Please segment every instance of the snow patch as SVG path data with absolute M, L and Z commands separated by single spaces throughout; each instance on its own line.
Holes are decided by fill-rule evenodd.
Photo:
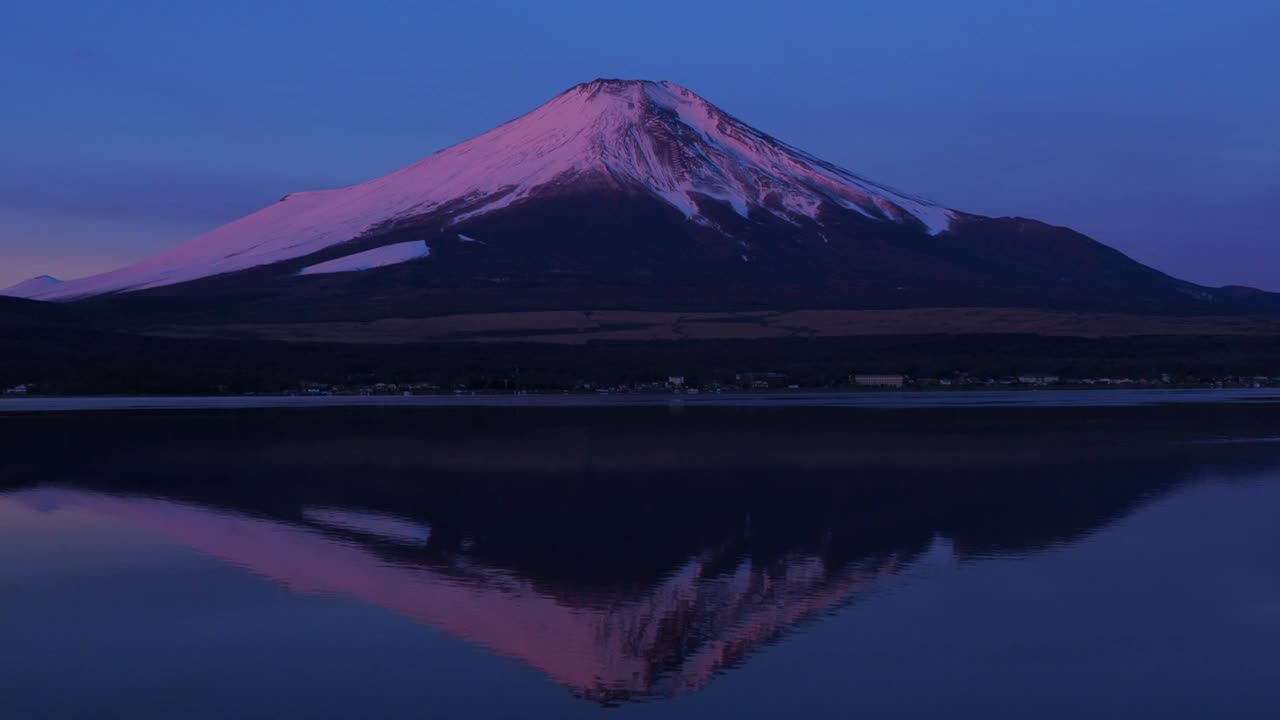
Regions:
M 407 519 L 385 514 L 369 512 L 362 512 L 338 508 L 309 508 L 303 508 L 303 516 L 308 520 L 337 529 L 377 536 L 395 542 L 411 545 L 424 545 L 429 541 L 431 532 L 429 526 Z
M 845 207 L 880 222 L 920 223 L 935 235 L 948 229 L 952 216 L 948 210 L 879 185 L 779 141 L 743 123 L 685 88 L 666 82 L 599 80 L 573 87 L 528 114 L 383 177 L 343 189 L 289 194 L 266 208 L 131 266 L 79 280 L 20 290 L 26 298 L 62 300 L 169 285 L 302 257 L 406 219 L 447 210 L 446 226 L 515 205 L 541 189 L 586 181 L 637 189 L 662 200 L 697 222 L 701 220 L 697 199 L 705 197 L 724 202 L 744 218 L 761 211 L 793 223 L 818 220 L 824 206 Z
M 301 275 L 311 275 L 361 271 L 397 264 L 430 256 L 430 249 L 423 240 L 408 242 L 384 246 L 306 267 L 296 274 Z

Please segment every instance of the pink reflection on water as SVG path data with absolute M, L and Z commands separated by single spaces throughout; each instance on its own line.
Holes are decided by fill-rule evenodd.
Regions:
M 905 570 L 909 563 L 899 555 L 833 570 L 815 556 L 799 555 L 763 567 L 741 559 L 733 573 L 708 574 L 705 558 L 693 558 L 656 586 L 638 595 L 582 607 L 537 590 L 528 578 L 461 559 L 446 567 L 392 563 L 351 540 L 302 525 L 160 499 L 124 497 L 65 489 L 40 489 L 9 495 L 11 500 L 36 508 L 76 507 L 107 515 L 275 581 L 297 594 L 345 596 L 367 602 L 532 666 L 582 697 L 600 700 L 679 695 L 704 687 L 720 670 L 743 661 L 752 651 L 771 642 L 801 622 L 842 605 L 885 578 Z M 401 539 L 418 539 L 426 528 L 407 521 L 345 511 L 315 510 L 305 513 L 329 525 Z

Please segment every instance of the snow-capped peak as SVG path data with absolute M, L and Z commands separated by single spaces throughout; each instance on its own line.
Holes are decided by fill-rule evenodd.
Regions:
M 153 257 L 115 271 L 55 285 L 10 288 L 8 292 L 38 299 L 67 299 L 168 285 L 301 257 L 360 236 L 391 221 L 439 212 L 446 223 L 456 223 L 517 204 L 537 192 L 585 183 L 610 184 L 653 194 L 697 222 L 706 198 L 722 201 L 744 216 L 765 212 L 793 221 L 819 218 L 824 205 L 836 205 L 885 222 L 917 224 L 935 234 L 948 229 L 951 212 L 866 180 L 787 145 L 739 121 L 692 92 L 670 82 L 599 80 L 574 86 L 533 111 L 473 139 L 445 149 L 389 175 L 343 189 L 292 194 L 263 209 Z
M 698 195 L 722 200 L 746 217 L 751 207 L 785 217 L 814 217 L 823 203 L 832 202 L 879 219 L 898 221 L 920 220 L 933 234 L 946 230 L 950 220 L 949 211 L 880 186 L 791 147 L 739 121 L 687 89 L 670 82 L 599 79 L 569 89 L 540 108 L 485 135 L 439 153 L 401 171 L 404 175 L 435 179 L 442 164 L 458 168 L 449 178 L 445 197 L 490 196 L 492 201 L 454 219 L 461 220 L 513 204 L 539 188 L 577 177 L 595 177 L 633 185 L 661 197 L 689 217 L 699 215 Z

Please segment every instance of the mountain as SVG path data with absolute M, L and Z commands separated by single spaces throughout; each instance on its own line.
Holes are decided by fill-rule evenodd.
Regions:
M 710 310 L 948 306 L 1002 306 L 1207 312 L 1237 307 L 1279 306 L 1272 294 L 1205 288 L 1167 276 L 1074 231 L 1020 218 L 989 218 L 947 209 L 855 175 L 760 132 L 688 90 L 668 82 L 598 80 L 573 87 L 527 115 L 381 178 L 343 189 L 291 194 L 262 210 L 136 264 L 98 275 L 60 283 L 30 281 L 5 292 L 27 298 L 64 301 L 100 297 L 138 311 L 205 313 L 209 318 L 280 321 L 358 320 L 486 311 L 581 309 Z

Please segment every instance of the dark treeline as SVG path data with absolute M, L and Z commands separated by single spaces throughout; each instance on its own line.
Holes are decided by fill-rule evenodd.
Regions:
M 32 383 L 41 394 L 180 394 L 284 392 L 306 383 L 352 386 L 386 383 L 433 384 L 443 389 L 500 390 L 572 389 L 586 384 L 603 387 L 663 382 L 669 375 L 684 375 L 687 385 L 735 384 L 740 373 L 773 373 L 785 376 L 785 383 L 810 388 L 845 386 L 853 373 L 901 373 L 918 378 L 968 377 L 999 378 L 1040 372 L 1068 378 L 1168 378 L 1179 383 L 1211 382 L 1234 377 L 1280 376 L 1280 337 L 1165 337 L 1087 338 L 998 335 L 603 343 L 580 345 L 473 343 L 358 345 L 178 339 L 115 334 L 64 328 L 0 329 L 0 389 Z

